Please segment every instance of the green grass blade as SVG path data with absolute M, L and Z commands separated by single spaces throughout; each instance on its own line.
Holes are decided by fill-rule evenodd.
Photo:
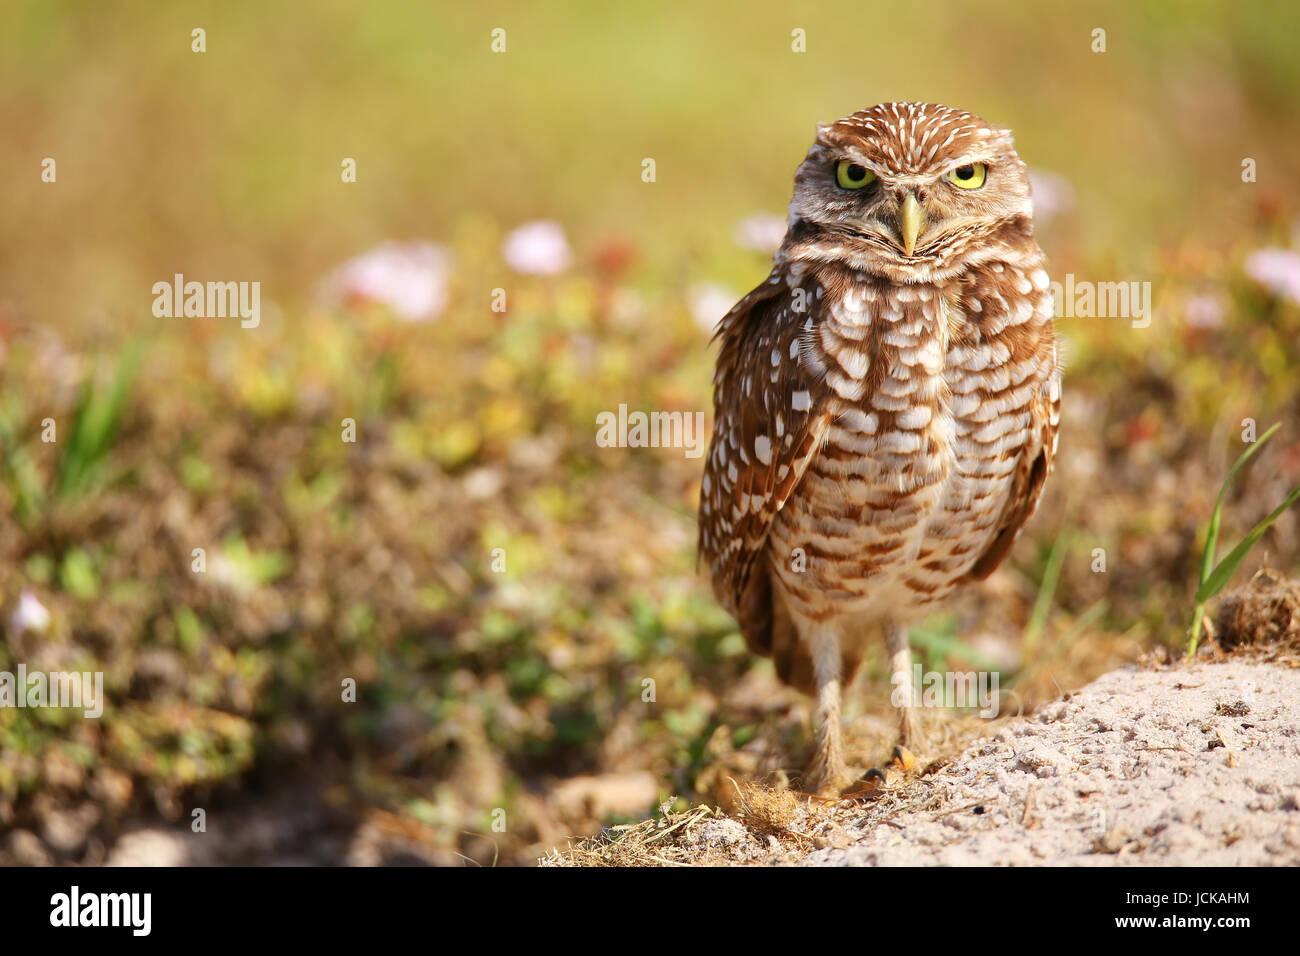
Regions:
M 909 638 L 911 644 L 924 652 L 928 663 L 935 664 L 937 669 L 946 670 L 949 658 L 957 658 L 970 663 L 979 668 L 989 671 L 1002 670 L 992 657 L 977 650 L 955 636 L 940 631 L 923 628 L 916 631 Z
M 99 391 L 91 378 L 84 385 L 74 416 L 69 441 L 60 457 L 58 468 L 57 489 L 61 496 L 73 495 L 83 491 L 109 451 L 119 429 L 129 394 L 144 347 L 138 342 L 128 348 L 106 391 Z
M 1250 458 L 1267 442 L 1280 426 L 1280 422 L 1274 424 L 1268 429 L 1240 455 L 1227 474 L 1221 486 L 1210 520 L 1203 552 L 1199 586 L 1204 587 L 1211 574 L 1214 565 L 1220 528 L 1222 508 L 1228 490 L 1238 472 Z
M 1258 524 L 1251 531 L 1219 564 L 1198 590 L 1196 597 L 1197 602 L 1204 602 L 1216 595 L 1228 582 L 1252 547 L 1278 517 L 1300 499 L 1300 486 L 1297 486 L 1287 497 L 1282 504 Z
M 1052 544 L 1030 615 L 1026 625 L 1022 641 L 1023 652 L 1027 660 L 1033 654 L 1042 635 L 1049 617 L 1066 555 L 1070 528 L 1076 502 L 1073 494 L 1067 499 L 1060 529 Z

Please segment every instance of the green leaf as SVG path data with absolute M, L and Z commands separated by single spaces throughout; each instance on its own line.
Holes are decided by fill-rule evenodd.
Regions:
M 96 598 L 99 593 L 99 584 L 93 563 L 87 552 L 79 548 L 74 548 L 65 554 L 59 572 L 60 586 L 67 593 L 79 599 L 88 600 Z
M 183 605 L 175 609 L 174 618 L 178 646 L 188 654 L 195 654 L 202 643 L 203 635 L 203 627 L 199 619 L 192 609 Z
M 281 551 L 254 552 L 243 538 L 237 535 L 229 535 L 222 541 L 222 554 L 229 564 L 240 587 L 253 588 L 274 583 L 291 569 L 292 561 L 289 555 Z

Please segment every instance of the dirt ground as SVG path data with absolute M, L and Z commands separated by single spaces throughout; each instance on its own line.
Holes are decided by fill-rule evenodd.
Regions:
M 1236 660 L 1160 670 L 1129 668 L 1111 673 L 1027 719 L 1016 720 L 972 746 L 925 782 L 931 794 L 924 805 L 879 818 L 872 813 L 845 830 L 851 845 L 815 851 L 802 861 L 810 865 L 1292 865 L 1300 863 L 1300 668 Z
M 556 848 L 540 861 L 543 866 L 809 865 L 814 866 L 969 865 L 1300 865 L 1300 661 L 1286 653 L 1269 660 L 1235 657 L 1162 667 L 1125 666 L 1025 717 L 1001 718 L 986 735 L 923 766 L 887 769 L 885 784 L 856 800 L 825 801 L 740 780 L 720 803 L 674 813 L 669 800 L 656 818 L 610 828 L 596 837 Z M 288 864 L 293 865 L 452 865 L 459 861 L 429 850 L 429 840 L 386 813 L 351 819 L 307 793 L 294 793 L 213 814 L 203 834 L 181 825 L 135 827 L 97 854 L 97 863 L 146 865 Z M 2 856 L 12 863 L 51 863 L 46 844 L 59 845 L 58 834 L 14 831 Z
M 1239 658 L 1157 668 L 1129 667 L 1112 672 L 1027 717 L 1010 719 L 956 755 L 908 772 L 890 770 L 886 785 L 857 802 L 829 803 L 741 784 L 725 810 L 702 807 L 608 832 L 600 839 L 553 852 L 542 865 L 713 865 L 717 864 L 836 865 L 1300 865 L 1300 670 L 1293 659 L 1269 662 Z

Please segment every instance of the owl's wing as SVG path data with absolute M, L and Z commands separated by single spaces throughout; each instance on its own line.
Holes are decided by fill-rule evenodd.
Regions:
M 699 527 L 699 553 L 710 565 L 715 593 L 728 610 L 738 615 L 754 563 L 763 551 L 771 523 L 801 479 L 813 455 L 826 436 L 830 418 L 826 385 L 820 376 L 806 369 L 800 357 L 802 335 L 813 326 L 809 317 L 816 301 L 810 288 L 791 290 L 779 269 L 737 304 L 721 322 L 716 336 L 722 343 L 714 377 L 714 430 L 702 482 Z
M 1035 511 L 1041 496 L 1046 478 L 1052 468 L 1057 446 L 1060 406 L 1060 379 L 1054 356 L 1052 372 L 1030 407 L 1030 440 L 1023 446 L 1014 472 L 1011 488 L 989 545 L 964 576 L 966 580 L 982 580 L 988 577 L 1005 559 L 1021 529 Z

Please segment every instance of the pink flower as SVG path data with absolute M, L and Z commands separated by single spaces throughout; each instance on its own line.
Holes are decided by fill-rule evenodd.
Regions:
M 1300 305 L 1300 254 L 1288 249 L 1276 248 L 1266 248 L 1255 251 L 1246 257 L 1244 269 L 1248 276 L 1266 288 L 1275 296 L 1288 299 Z
M 12 636 L 18 636 L 28 630 L 42 632 L 49 626 L 51 619 L 49 612 L 30 590 L 24 589 L 21 593 L 18 604 L 11 617 L 9 629 Z
M 571 252 L 561 225 L 554 221 L 547 220 L 527 223 L 520 226 L 507 235 L 503 247 L 503 255 L 508 265 L 517 272 L 538 275 L 555 275 L 567 269 L 571 262 Z
M 447 283 L 451 259 L 450 255 L 443 247 L 428 241 L 414 241 L 405 243 L 389 242 L 345 263 L 331 275 L 327 284 L 347 301 L 377 302 L 386 305 L 402 318 L 418 321 L 436 317 L 444 311 L 447 303 Z
M 1193 296 L 1187 300 L 1184 310 L 1185 318 L 1188 326 L 1198 329 L 1209 330 L 1221 328 L 1224 322 L 1225 308 L 1222 299 L 1216 295 L 1202 293 Z
M 731 309 L 738 298 L 729 288 L 716 283 L 701 283 L 691 287 L 688 293 L 688 304 L 693 317 L 698 325 L 706 331 L 712 333 L 718 323 Z
M 767 213 L 757 213 L 744 219 L 737 224 L 734 234 L 734 239 L 738 245 L 768 255 L 775 253 L 783 241 L 787 228 L 786 219 Z
M 1043 170 L 1030 169 L 1029 176 L 1035 220 L 1045 222 L 1060 214 L 1070 212 L 1075 207 L 1075 189 L 1069 180 L 1061 174 Z

